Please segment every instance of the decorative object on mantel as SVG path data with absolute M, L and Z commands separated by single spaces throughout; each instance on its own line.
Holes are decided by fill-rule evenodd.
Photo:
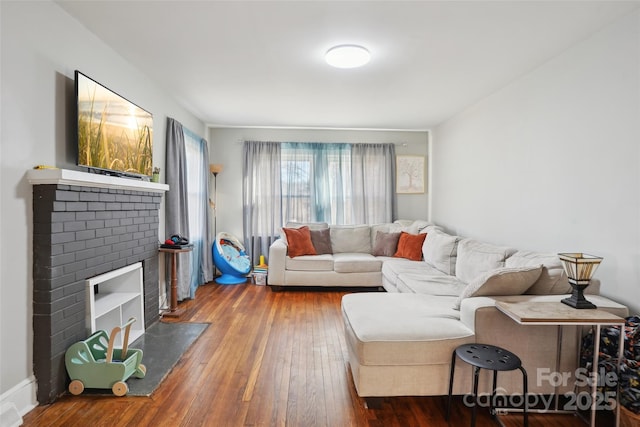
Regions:
M 159 182 L 160 172 L 161 169 L 158 167 L 154 167 L 152 175 L 151 182 Z
M 594 304 L 585 299 L 584 294 L 584 290 L 590 283 L 592 277 L 603 258 L 582 253 L 559 253 L 558 255 L 562 263 L 564 269 L 568 277 L 569 282 L 573 289 L 571 297 L 562 300 L 563 303 L 577 309 L 593 309 L 597 308 Z

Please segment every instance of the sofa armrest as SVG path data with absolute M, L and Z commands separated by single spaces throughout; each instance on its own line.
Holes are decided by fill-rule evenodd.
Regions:
M 463 324 L 475 332 L 476 314 L 477 310 L 484 307 L 494 307 L 496 300 L 491 297 L 472 297 L 470 298 L 466 298 L 461 301 L 460 308 L 460 319 Z
M 280 286 L 284 285 L 285 271 L 285 265 L 287 253 L 287 245 L 283 239 L 278 239 L 272 243 L 269 249 L 269 260 L 268 276 L 267 280 L 269 285 Z

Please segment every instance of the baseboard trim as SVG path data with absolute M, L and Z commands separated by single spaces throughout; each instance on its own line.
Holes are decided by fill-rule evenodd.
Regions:
M 36 380 L 33 375 L 22 381 L 15 386 L 0 395 L 0 427 L 10 427 L 17 426 L 22 424 L 22 417 L 38 405 L 36 397 Z

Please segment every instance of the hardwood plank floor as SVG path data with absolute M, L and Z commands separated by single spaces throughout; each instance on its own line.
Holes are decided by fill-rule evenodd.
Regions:
M 349 371 L 339 302 L 346 291 L 287 291 L 275 293 L 265 286 L 245 285 L 225 286 L 209 284 L 198 288 L 196 299 L 179 304 L 187 312 L 175 322 L 211 322 L 210 326 L 184 355 L 151 397 L 120 397 L 88 395 L 73 396 L 66 394 L 53 404 L 38 407 L 24 417 L 25 426 L 300 426 L 403 426 L 447 426 L 444 416 L 446 397 L 410 397 L 384 398 L 379 409 L 366 409 L 362 398 L 357 396 Z M 583 426 L 582 422 L 570 415 L 532 415 L 529 426 Z M 469 425 L 471 411 L 457 399 L 452 411 L 452 426 Z M 500 425 L 485 410 L 479 409 L 477 427 Z M 522 415 L 513 414 L 501 419 L 506 426 L 522 426 Z

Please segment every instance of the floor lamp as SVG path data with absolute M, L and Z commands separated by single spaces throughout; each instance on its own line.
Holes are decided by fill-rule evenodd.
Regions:
M 210 206 L 211 206 L 213 211 L 214 227 L 214 247 L 217 236 L 217 176 L 223 169 L 223 164 L 210 164 L 210 172 L 214 178 L 214 191 L 213 200 L 209 199 Z M 214 273 L 214 279 L 217 275 L 217 272 L 215 264 L 215 261 L 213 261 Z

